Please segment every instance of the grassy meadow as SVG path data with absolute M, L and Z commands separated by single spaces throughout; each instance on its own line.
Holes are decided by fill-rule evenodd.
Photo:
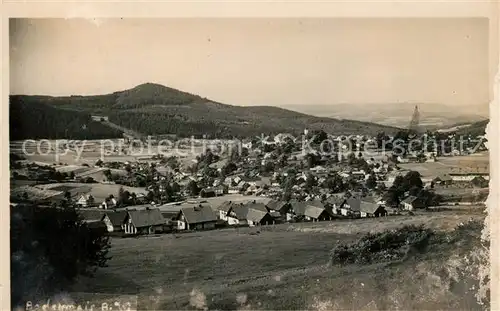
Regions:
M 476 307 L 474 297 L 463 290 L 447 290 L 447 286 L 433 287 L 440 283 L 452 282 L 446 271 L 448 258 L 454 258 L 453 254 L 444 252 L 418 262 L 404 262 L 399 264 L 337 267 L 329 265 L 329 252 L 337 243 L 354 241 L 364 233 L 398 227 L 407 224 L 426 224 L 435 229 L 449 230 L 470 219 L 480 219 L 484 217 L 482 212 L 470 210 L 463 212 L 438 212 L 421 215 L 317 223 L 287 224 L 254 228 L 229 229 L 181 234 L 172 234 L 134 238 L 113 238 L 109 267 L 99 270 L 94 278 L 81 279 L 75 287 L 75 291 L 137 294 L 140 309 L 182 310 L 186 309 L 233 310 L 306 309 L 321 310 L 344 309 L 395 309 L 399 308 L 438 309 L 468 309 Z

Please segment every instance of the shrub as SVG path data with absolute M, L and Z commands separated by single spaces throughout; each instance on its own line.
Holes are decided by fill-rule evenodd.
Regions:
M 391 260 L 396 260 L 405 258 L 410 251 L 416 251 L 421 252 L 427 247 L 430 238 L 435 235 L 433 231 L 422 226 L 408 225 L 398 229 L 374 234 L 370 233 L 364 236 L 354 243 L 348 244 L 338 244 L 331 252 L 331 258 L 332 264 L 349 264 L 353 263 L 360 264 L 366 264 Z

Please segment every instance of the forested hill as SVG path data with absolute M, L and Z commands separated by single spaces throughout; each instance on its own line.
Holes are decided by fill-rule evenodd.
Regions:
M 92 121 L 89 113 L 55 108 L 37 100 L 30 102 L 30 97 L 16 96 L 10 98 L 9 117 L 9 132 L 10 140 L 35 139 L 86 139 L 117 138 L 122 137 L 122 132 L 108 127 L 98 122 Z
M 11 106 L 15 105 L 20 102 L 32 105 L 40 104 L 45 110 L 48 106 L 62 110 L 73 110 L 88 114 L 108 115 L 110 121 L 119 125 L 147 135 L 164 134 L 175 134 L 179 136 L 203 135 L 220 138 L 229 137 L 242 137 L 283 132 L 295 134 L 302 132 L 304 128 L 313 129 L 321 129 L 333 134 L 374 134 L 380 131 L 393 134 L 398 128 L 366 122 L 317 117 L 272 106 L 249 107 L 235 106 L 218 103 L 202 97 L 156 84 L 146 83 L 129 90 L 121 91 L 106 95 L 53 97 L 45 96 L 27 96 L 21 95 L 11 96 Z M 30 116 L 21 115 L 21 119 L 28 123 Z
M 488 120 L 479 121 L 471 124 L 468 126 L 459 129 L 456 133 L 458 135 L 473 135 L 471 136 L 485 135 L 486 126 L 487 126 L 489 122 L 489 118 Z

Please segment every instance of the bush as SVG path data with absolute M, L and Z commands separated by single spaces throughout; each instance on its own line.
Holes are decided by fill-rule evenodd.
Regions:
M 367 264 L 379 262 L 403 259 L 407 256 L 410 251 L 416 251 L 420 252 L 426 249 L 430 239 L 434 234 L 432 230 L 419 226 L 409 225 L 398 229 L 374 234 L 367 234 L 357 241 L 350 244 L 338 244 L 331 252 L 331 258 L 332 264 Z

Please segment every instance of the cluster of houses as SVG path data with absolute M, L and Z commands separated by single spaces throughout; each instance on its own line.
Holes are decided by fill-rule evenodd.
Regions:
M 378 217 L 400 214 L 400 210 L 386 207 L 385 202 L 379 198 L 354 193 L 349 196 L 339 195 L 334 195 L 322 202 L 318 200 L 308 201 L 299 201 L 295 200 L 287 201 L 270 200 L 266 203 L 258 201 L 240 202 L 226 201 L 214 208 L 206 201 L 191 201 L 179 203 L 171 203 L 159 206 L 147 205 L 141 205 L 111 210 L 86 209 L 82 208 L 77 210 L 85 221 L 95 227 L 100 227 L 110 233 L 123 236 L 133 235 L 200 230 L 206 230 L 236 226 L 259 226 L 272 225 L 289 222 L 307 222 L 330 221 L 346 218 L 355 218 Z M 405 210 L 412 210 L 420 206 L 417 198 L 409 197 L 402 203 Z

